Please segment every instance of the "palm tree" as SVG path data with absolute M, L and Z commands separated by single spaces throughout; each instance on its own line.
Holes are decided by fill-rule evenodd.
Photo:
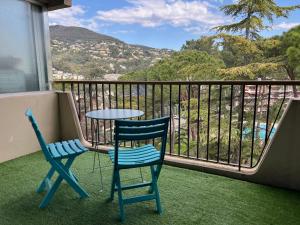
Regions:
M 221 10 L 224 11 L 225 15 L 229 15 L 236 19 L 241 19 L 238 22 L 226 25 L 218 26 L 213 28 L 220 32 L 244 32 L 245 37 L 248 39 L 256 39 L 260 37 L 259 32 L 269 27 L 264 23 L 264 19 L 265 19 L 272 23 L 274 17 L 288 17 L 289 12 L 294 10 L 300 8 L 300 5 L 290 6 L 286 7 L 282 7 L 277 5 L 274 0 L 238 0 L 236 4 L 231 4 L 221 7 Z

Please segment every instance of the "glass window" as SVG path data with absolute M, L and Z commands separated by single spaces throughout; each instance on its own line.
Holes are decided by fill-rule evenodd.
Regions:
M 37 6 L 32 6 L 30 3 L 23 0 L 1 0 L 0 15 L 0 26 L 1 30 L 0 41 L 0 93 L 31 91 L 41 90 L 39 76 L 45 76 L 45 69 L 42 75 L 39 72 L 40 62 L 42 56 L 42 64 L 45 63 L 44 55 L 44 48 L 37 48 L 37 41 L 41 41 L 44 43 L 43 35 L 35 35 L 38 34 L 43 33 L 43 25 L 36 26 L 37 12 L 42 20 L 42 9 Z M 41 39 L 43 40 L 37 40 L 37 38 Z

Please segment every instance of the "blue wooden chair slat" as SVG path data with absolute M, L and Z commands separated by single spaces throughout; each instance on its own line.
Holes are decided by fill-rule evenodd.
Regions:
M 80 144 L 79 147 L 74 140 L 69 140 L 68 142 L 71 148 L 78 152 L 85 151 L 85 147 Z
M 146 120 L 115 120 L 115 146 L 113 150 L 109 151 L 109 157 L 114 164 L 114 168 L 111 189 L 110 200 L 113 200 L 115 191 L 118 193 L 119 213 L 121 221 L 123 221 L 125 217 L 124 210 L 124 205 L 143 201 L 154 200 L 156 201 L 156 206 L 157 212 L 161 213 L 162 212 L 159 193 L 157 185 L 157 181 L 160 173 L 164 158 L 166 146 L 168 127 L 169 121 L 169 117 L 158 118 L 160 119 Z M 152 181 L 147 183 L 142 183 L 124 186 L 121 185 L 120 174 L 120 169 L 128 169 L 142 167 L 146 166 L 150 166 L 151 175 Z M 160 149 L 159 150 L 150 144 L 135 148 L 129 148 L 123 149 L 119 148 L 119 143 L 122 141 L 129 141 L 146 140 L 159 137 L 161 141 Z M 141 188 L 143 187 L 149 187 L 149 194 L 140 196 L 136 196 L 128 198 L 123 198 L 122 191 L 135 188 Z
M 123 148 L 122 151 L 119 147 L 119 155 L 123 155 L 124 154 L 126 155 L 130 153 L 130 154 L 135 155 L 143 154 L 145 152 L 152 151 L 153 147 L 155 149 L 152 145 L 144 145 L 146 146 L 138 147 L 134 148 L 134 151 L 131 151 L 131 148 Z M 110 150 L 112 151 L 109 151 L 109 154 L 114 154 L 114 150 Z
M 119 162 L 124 161 L 133 161 L 131 162 L 142 160 L 140 159 L 145 159 L 152 158 L 158 156 L 160 156 L 160 152 L 159 152 L 155 150 L 154 150 L 150 152 L 145 152 L 145 154 L 135 155 L 131 155 L 130 153 L 121 155 L 119 155 L 119 159 L 118 157 Z M 113 162 L 115 158 L 114 154 L 110 154 L 110 157 Z M 130 150 L 128 151 L 133 151 L 134 153 L 134 150 Z
M 120 127 L 124 126 L 127 127 L 134 126 L 138 126 L 142 127 L 145 126 L 149 126 L 153 125 L 162 124 L 166 125 L 166 121 L 167 123 L 169 119 L 169 117 L 161 117 L 163 118 L 159 118 L 150 120 L 117 120 L 120 122 L 118 123 Z
M 70 152 L 75 152 L 73 154 L 81 153 L 81 152 L 78 148 L 72 149 L 69 145 L 69 141 L 62 141 L 61 143 L 63 147 L 65 150 L 65 151 Z
M 61 156 L 57 150 L 55 144 L 51 143 L 49 144 L 48 145 L 49 149 L 54 159 L 55 158 L 60 158 Z
M 133 134 L 142 132 L 146 133 L 147 132 L 152 132 L 164 130 L 164 124 L 159 124 L 155 125 L 151 125 L 144 127 L 125 126 L 120 126 L 119 128 L 119 132 L 122 133 L 131 133 Z
M 157 156 L 149 158 L 145 158 L 138 160 L 125 160 L 125 159 L 121 161 L 119 161 L 119 164 L 121 168 L 124 164 L 124 166 L 137 165 L 143 165 L 145 163 L 157 162 L 160 158 L 160 157 L 158 154 Z
M 89 150 L 83 146 L 78 139 L 60 142 L 46 144 L 45 140 L 33 115 L 31 109 L 27 109 L 25 113 L 29 120 L 33 128 L 45 157 L 48 162 L 50 163 L 51 167 L 44 179 L 42 181 L 37 190 L 38 194 L 39 193 L 47 189 L 47 193 L 38 207 L 43 208 L 47 206 L 53 197 L 60 184 L 64 180 L 72 187 L 74 191 L 78 193 L 81 198 L 89 197 L 88 196 L 87 192 L 79 185 L 78 180 L 75 176 L 71 170 L 71 166 L 75 158 L 85 152 Z M 58 176 L 52 186 L 51 179 L 55 172 L 57 172 Z M 65 163 L 62 162 L 62 159 L 66 159 Z
M 161 137 L 164 133 L 164 131 L 154 131 L 156 132 L 142 133 L 137 134 L 127 133 L 120 133 L 119 136 L 120 140 L 127 141 L 129 141 L 133 139 L 136 140 L 147 140 L 156 138 Z
M 63 158 L 67 157 L 71 154 L 73 153 L 70 153 L 63 148 L 61 143 L 56 142 L 55 145 L 56 148 L 59 153 L 62 157 Z
M 139 157 L 142 155 L 149 154 L 147 153 L 159 152 L 152 146 L 145 146 L 145 148 L 141 147 L 143 148 L 134 148 L 134 150 L 130 149 L 119 150 L 119 156 L 124 156 L 122 155 L 126 156 Z M 109 151 L 109 156 L 110 154 L 113 158 L 114 156 L 114 150 L 110 150 L 112 151 Z
M 81 143 L 78 139 L 74 139 L 76 140 L 71 140 L 71 142 L 75 142 L 76 146 L 80 149 L 84 151 L 86 151 L 86 149 Z
M 55 144 L 57 148 L 58 150 L 59 148 L 59 151 L 65 152 L 66 156 L 72 155 L 77 153 L 75 152 L 77 151 L 73 151 L 73 150 L 69 148 L 65 148 L 61 142 L 56 142 Z

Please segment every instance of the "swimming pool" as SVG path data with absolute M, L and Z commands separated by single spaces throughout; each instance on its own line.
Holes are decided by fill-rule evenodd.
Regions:
M 256 131 L 255 132 L 255 139 L 257 139 L 257 135 L 260 140 L 265 140 L 266 132 L 266 124 L 262 123 L 261 125 L 260 123 L 258 135 Z M 243 133 L 243 137 L 244 139 L 247 135 L 251 135 L 252 131 L 252 128 L 244 128 Z M 274 135 L 276 130 L 276 127 L 274 126 L 271 132 L 270 137 L 271 139 Z M 270 128 L 271 127 L 267 128 L 270 129 Z

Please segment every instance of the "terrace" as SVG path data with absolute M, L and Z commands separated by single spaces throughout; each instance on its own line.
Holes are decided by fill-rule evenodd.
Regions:
M 2 139 L 2 149 L 9 148 L 2 156 L 12 160 L 0 164 L 1 182 L 1 224 L 94 224 L 98 223 L 113 224 L 117 222 L 117 203 L 106 203 L 109 191 L 112 167 L 106 168 L 103 175 L 104 181 L 104 191 L 100 193 L 99 171 L 92 172 L 93 151 L 78 158 L 74 166 L 75 172 L 81 183 L 91 196 L 84 200 L 79 200 L 71 188 L 64 184 L 59 189 L 50 205 L 44 210 L 39 209 L 38 205 L 43 195 L 36 194 L 35 189 L 49 167 L 41 152 L 35 152 L 38 148 L 37 142 L 28 123 L 23 116 L 24 109 L 29 105 L 39 116 L 41 127 L 48 139 L 60 140 L 70 137 L 79 137 L 85 145 L 90 146 L 94 142 L 92 121 L 84 117 L 86 111 L 105 108 L 107 104 L 111 108 L 135 108 L 145 111 L 144 117 L 150 118 L 170 114 L 170 107 L 174 113 L 171 118 L 178 120 L 170 127 L 169 133 L 176 133 L 168 136 L 168 149 L 165 160 L 166 165 L 159 180 L 164 211 L 163 216 L 158 216 L 151 210 L 153 202 L 139 204 L 126 207 L 127 218 L 125 223 L 136 224 L 158 223 L 167 224 L 250 224 L 296 224 L 299 220 L 299 185 L 297 159 L 297 140 L 293 131 L 297 129 L 298 101 L 293 99 L 292 86 L 299 85 L 298 82 L 277 81 L 264 83 L 260 82 L 224 82 L 218 81 L 194 83 L 187 82 L 177 83 L 165 83 L 153 82 L 147 83 L 125 82 L 79 81 L 54 82 L 55 89 L 63 89 L 65 92 L 47 92 L 7 95 L 1 95 L 0 102 L 2 109 L 2 124 L 8 128 Z M 100 151 L 105 154 L 108 142 L 112 137 L 113 122 L 98 123 L 99 129 L 103 132 L 100 137 Z M 137 170 L 125 174 L 125 180 L 140 179 Z M 282 97 L 276 97 L 271 104 L 272 90 L 283 90 Z M 246 100 L 247 89 L 254 86 L 255 94 Z M 101 154 L 102 163 L 109 165 L 107 155 Z M 235 107 L 240 96 L 244 98 L 242 107 Z M 238 120 L 239 110 L 243 110 L 245 120 Z M 17 120 L 20 131 L 6 124 L 14 124 Z M 180 94 L 187 90 L 191 92 L 186 99 Z M 192 113 L 204 117 L 197 120 L 193 119 Z M 15 113 L 8 113 L 13 101 Z M 194 131 L 187 132 L 191 126 L 196 131 L 196 135 L 191 135 Z M 267 93 L 262 92 L 258 94 L 258 89 L 267 89 Z M 149 174 L 143 170 L 143 175 L 149 179 Z M 11 134 L 16 140 L 12 147 Z M 154 91 L 156 87 L 167 92 Z M 201 112 L 203 105 L 210 106 Z M 175 101 L 165 101 L 165 95 L 170 99 Z M 267 110 L 257 110 L 258 105 Z M 194 87 L 201 92 L 191 91 Z M 261 129 L 257 137 L 256 129 Z M 181 95 L 180 104 L 176 103 Z M 128 147 L 132 143 L 123 143 Z M 238 123 L 243 125 L 236 128 Z M 177 95 L 170 94 L 170 90 Z M 134 193 L 129 190 L 128 195 Z
M 164 210 L 163 215 L 159 216 L 153 210 L 154 202 L 142 203 L 126 207 L 127 216 L 125 224 L 262 224 L 299 224 L 300 196 L 299 192 L 270 187 L 200 172 L 173 167 L 164 166 L 159 182 Z M 25 225 L 38 224 L 42 225 L 95 224 L 118 224 L 118 207 L 117 202 L 111 203 L 106 203 L 106 199 L 109 194 L 108 184 L 110 184 L 111 173 L 110 169 L 105 170 L 104 175 L 105 190 L 99 193 L 99 176 L 98 171 L 92 174 L 91 169 L 92 153 L 88 153 L 78 158 L 74 166 L 81 182 L 90 195 L 89 199 L 79 200 L 76 194 L 65 184 L 60 187 L 51 204 L 44 210 L 39 209 L 38 205 L 43 195 L 36 194 L 35 190 L 48 168 L 42 154 L 39 152 L 0 164 L 0 194 L 0 221 L 2 225 L 20 224 Z M 133 170 L 126 178 L 136 178 L 139 174 Z
M 23 224 L 114 224 L 118 222 L 118 202 L 106 203 L 111 182 L 112 166 L 106 167 L 103 173 L 104 190 L 100 193 L 99 168 L 92 172 L 94 150 L 99 152 L 102 165 L 111 165 L 106 154 L 113 139 L 114 121 L 93 121 L 85 116 L 88 111 L 109 108 L 138 109 L 143 111 L 145 115 L 137 119 L 150 119 L 170 115 L 171 121 L 169 128 L 166 155 L 159 183 L 164 214 L 160 216 L 154 213 L 154 202 L 149 202 L 126 206 L 126 223 L 133 224 L 299 224 L 300 218 L 300 185 L 299 148 L 300 140 L 298 136 L 300 107 L 299 92 L 300 81 L 178 81 L 174 82 L 144 81 L 50 81 L 52 68 L 49 57 L 49 33 L 45 11 L 71 6 L 69 1 L 32 1 L 17 1 L 5 0 L 2 5 L 8 8 L 15 7 L 15 14 L 7 19 L 0 7 L 0 21 L 10 21 L 5 33 L 0 36 L 0 44 L 8 48 L 0 59 L 0 184 L 0 225 Z M 82 185 L 91 196 L 86 199 L 80 200 L 70 187 L 63 183 L 46 209 L 39 209 L 38 206 L 43 196 L 35 192 L 37 186 L 49 168 L 31 128 L 24 115 L 25 110 L 29 107 L 34 111 L 47 142 L 53 142 L 77 138 L 91 151 L 77 158 L 73 168 Z M 141 179 L 137 170 L 133 170 L 123 175 L 127 183 Z M 22 20 L 23 24 L 12 25 L 20 16 L 30 14 L 29 20 Z M 128 142 L 121 143 L 126 147 L 145 143 L 141 141 L 136 143 Z M 144 179 L 149 180 L 150 174 L 143 168 Z M 24 28 L 28 34 L 14 34 L 21 31 L 20 26 Z M 28 38 L 20 42 L 15 36 Z M 95 137 L 95 128 L 102 131 Z M 155 145 L 159 145 L 158 140 L 149 141 Z M 95 150 L 96 139 L 101 141 Z M 129 191 L 125 194 L 131 195 L 133 191 Z

